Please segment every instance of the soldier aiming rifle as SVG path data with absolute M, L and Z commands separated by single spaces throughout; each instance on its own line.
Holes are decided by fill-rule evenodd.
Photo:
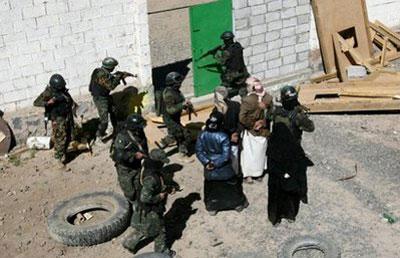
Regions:
M 125 79 L 128 77 L 136 77 L 138 76 L 131 73 L 118 71 L 114 73 L 112 73 L 115 68 L 118 64 L 117 60 L 111 57 L 107 57 L 102 61 L 102 65 L 100 68 L 96 68 L 93 72 L 91 78 L 89 89 L 93 98 L 93 101 L 98 111 L 100 121 L 96 135 L 98 137 L 102 139 L 102 140 L 106 138 L 106 132 L 108 125 L 108 114 L 110 114 L 110 118 L 113 128 L 113 134 L 117 133 L 116 132 L 117 121 L 115 115 L 115 108 L 110 92 L 116 88 L 121 82 L 126 85 Z

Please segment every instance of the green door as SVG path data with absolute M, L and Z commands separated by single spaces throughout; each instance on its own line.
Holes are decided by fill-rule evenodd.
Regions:
M 216 86 L 220 85 L 220 69 L 212 55 L 202 57 L 206 52 L 221 44 L 220 35 L 225 31 L 232 30 L 232 0 L 217 0 L 217 1 L 205 4 L 194 6 L 190 8 L 190 19 L 191 37 L 193 64 L 194 91 L 196 96 L 202 96 L 212 92 Z

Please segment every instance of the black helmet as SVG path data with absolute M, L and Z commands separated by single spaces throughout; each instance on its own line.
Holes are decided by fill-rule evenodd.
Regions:
M 184 78 L 183 77 L 180 73 L 176 72 L 171 72 L 169 73 L 168 73 L 165 79 L 165 82 L 166 86 L 180 86 L 183 81 Z
M 64 90 L 66 85 L 66 83 L 63 77 L 59 74 L 53 74 L 50 79 L 49 83 L 51 88 L 55 89 L 56 90 Z
M 222 33 L 220 37 L 222 40 L 230 40 L 234 38 L 235 37 L 233 33 L 230 31 L 226 31 Z
M 118 61 L 114 58 L 112 57 L 106 57 L 102 62 L 102 67 L 108 69 L 112 70 L 118 65 Z
M 206 122 L 206 130 L 209 131 L 217 131 L 221 130 L 223 124 L 224 116 L 223 114 L 217 111 L 211 113 L 209 118 Z
M 128 116 L 125 122 L 125 127 L 129 130 L 143 129 L 146 125 L 146 120 L 140 115 L 135 113 Z
M 298 94 L 295 88 L 292 86 L 286 85 L 288 86 L 284 86 L 281 90 L 281 101 L 283 102 L 288 101 L 297 100 L 298 96 Z

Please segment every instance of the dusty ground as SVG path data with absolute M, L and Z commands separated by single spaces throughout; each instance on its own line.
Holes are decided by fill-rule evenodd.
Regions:
M 183 258 L 229 257 L 236 258 L 249 257 L 256 258 L 275 257 L 280 245 L 289 237 L 306 234 L 326 236 L 336 242 L 341 248 L 343 257 L 400 257 L 400 222 L 391 225 L 382 219 L 383 212 L 389 212 L 400 217 L 400 172 L 399 158 L 400 127 L 398 114 L 381 115 L 321 116 L 313 116 L 316 126 L 316 132 L 304 136 L 304 146 L 316 165 L 309 170 L 309 194 L 310 204 L 302 206 L 296 223 L 292 224 L 285 223 L 273 228 L 266 218 L 266 179 L 261 184 L 245 185 L 244 189 L 250 203 L 250 207 L 241 213 L 233 212 L 223 212 L 214 217 L 208 216 L 202 201 L 195 198 L 199 193 L 202 197 L 202 169 L 198 162 L 186 166 L 175 175 L 175 179 L 185 189 L 169 199 L 169 206 L 184 203 L 186 208 L 178 212 L 174 209 L 168 213 L 169 221 L 176 225 L 172 233 L 175 240 L 172 247 Z M 53 168 L 55 163 L 50 152 L 27 153 L 20 159 L 22 163 L 17 166 L 3 159 L 0 164 L 0 218 L 0 257 L 94 257 L 132 257 L 120 244 L 124 235 L 117 238 L 110 242 L 92 247 L 67 247 L 52 240 L 47 233 L 46 224 L 46 217 L 57 202 L 83 192 L 110 190 L 120 192 L 113 163 L 108 155 L 108 145 L 95 147 L 95 153 L 93 157 L 83 154 L 69 164 L 69 172 L 60 172 Z M 151 140 L 160 138 L 160 131 L 149 123 L 148 135 Z M 354 174 L 357 163 L 358 174 L 353 180 L 337 181 L 342 177 Z M 142 252 L 152 250 L 152 245 L 148 245 Z M 205 113 L 199 119 L 204 119 Z

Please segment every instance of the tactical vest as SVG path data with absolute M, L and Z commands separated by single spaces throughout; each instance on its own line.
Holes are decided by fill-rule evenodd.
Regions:
M 240 72 L 245 70 L 245 65 L 243 55 L 243 48 L 240 44 L 239 42 L 235 42 L 235 43 L 227 47 L 226 47 L 225 51 L 229 51 L 230 56 L 228 59 L 225 64 L 226 69 L 230 71 L 240 71 Z
M 71 118 L 72 114 L 72 108 L 73 102 L 72 98 L 68 92 L 53 92 L 53 96 L 57 99 L 57 103 L 49 107 L 45 112 L 49 112 L 51 120 L 55 120 L 57 117 L 61 117 L 67 119 L 67 118 Z
M 140 186 L 138 190 L 139 195 L 138 202 L 140 209 L 146 213 L 148 213 L 152 211 L 158 213 L 163 213 L 165 209 L 164 205 L 164 201 L 159 201 L 161 202 L 152 204 L 150 203 L 145 203 L 141 202 L 140 197 L 142 189 L 143 191 L 143 186 L 142 184 L 144 179 L 151 176 L 156 183 L 157 187 L 155 188 L 155 192 L 158 194 L 162 192 L 163 191 L 164 183 L 160 176 L 154 168 L 146 168 L 146 166 L 142 172 L 140 180 Z M 151 162 L 151 160 L 147 160 L 144 162 Z
M 91 80 L 89 86 L 89 92 L 91 92 L 92 96 L 98 96 L 107 97 L 110 95 L 110 91 L 107 89 L 98 84 L 98 73 L 104 68 L 96 68 L 93 72 L 91 78 Z M 111 78 L 112 75 L 108 72 L 107 72 Z

